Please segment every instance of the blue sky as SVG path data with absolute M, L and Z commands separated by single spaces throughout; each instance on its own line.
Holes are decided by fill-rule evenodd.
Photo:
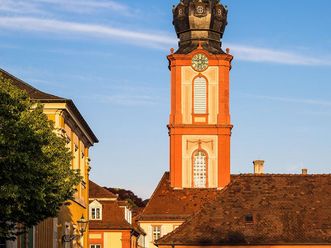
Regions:
M 92 164 L 91 178 L 101 185 L 128 188 L 145 198 L 149 197 L 162 175 L 168 168 L 168 138 L 166 126 L 169 113 L 169 74 L 166 57 L 171 47 L 176 47 L 176 37 L 172 25 L 172 5 L 177 4 L 178 0 L 146 1 L 113 0 L 0 0 L 0 67 L 28 82 L 39 89 L 74 100 L 77 106 L 101 141 L 91 150 Z M 308 168 L 311 173 L 330 173 L 331 157 L 331 52 L 330 17 L 331 1 L 285 0 L 270 1 L 260 0 L 222 0 L 229 8 L 229 23 L 224 36 L 224 47 L 229 47 L 235 58 L 231 75 L 231 113 L 234 126 L 232 140 L 232 173 L 252 172 L 252 161 L 256 159 L 266 159 L 266 171 L 272 173 L 299 173 L 302 167 Z

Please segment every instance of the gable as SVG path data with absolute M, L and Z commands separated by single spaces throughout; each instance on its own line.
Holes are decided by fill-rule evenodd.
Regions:
M 145 208 L 139 218 L 139 221 L 150 221 L 154 220 L 158 221 L 179 220 L 184 220 L 195 212 L 199 210 L 205 203 L 215 200 L 222 190 L 201 188 L 180 189 L 180 190 L 170 187 L 169 172 L 166 172 L 162 178 L 159 184 Z

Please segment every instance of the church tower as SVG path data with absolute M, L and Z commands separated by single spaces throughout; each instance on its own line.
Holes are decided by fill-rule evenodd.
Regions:
M 221 41 L 227 22 L 227 9 L 217 0 L 182 0 L 173 10 L 174 19 L 173 23 L 179 40 L 179 47 L 176 53 L 173 49 L 168 57 L 171 74 L 171 110 L 169 123 L 170 149 L 170 180 L 172 188 L 224 188 L 230 181 L 230 142 L 232 125 L 230 120 L 229 99 L 229 75 L 231 68 L 231 62 L 233 58 L 228 51 L 224 52 L 221 47 Z

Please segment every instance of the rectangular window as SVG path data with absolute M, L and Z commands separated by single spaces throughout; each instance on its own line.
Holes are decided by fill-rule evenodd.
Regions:
M 125 220 L 130 224 L 132 224 L 132 215 L 131 210 L 126 207 L 125 208 L 125 212 L 124 210 L 125 214 Z
M 153 226 L 152 229 L 153 227 L 152 231 L 153 237 L 153 241 L 155 241 L 159 239 L 160 237 L 161 239 L 161 226 Z
M 90 245 L 90 248 L 101 248 L 101 245 L 99 244 L 94 244 Z
M 101 209 L 99 208 L 92 208 L 91 211 L 91 218 L 94 220 L 100 220 L 101 218 Z

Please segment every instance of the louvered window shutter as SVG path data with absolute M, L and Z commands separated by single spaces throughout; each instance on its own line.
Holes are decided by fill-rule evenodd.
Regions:
M 199 77 L 194 80 L 194 114 L 206 114 L 207 112 L 207 84 L 206 79 L 202 77 Z

